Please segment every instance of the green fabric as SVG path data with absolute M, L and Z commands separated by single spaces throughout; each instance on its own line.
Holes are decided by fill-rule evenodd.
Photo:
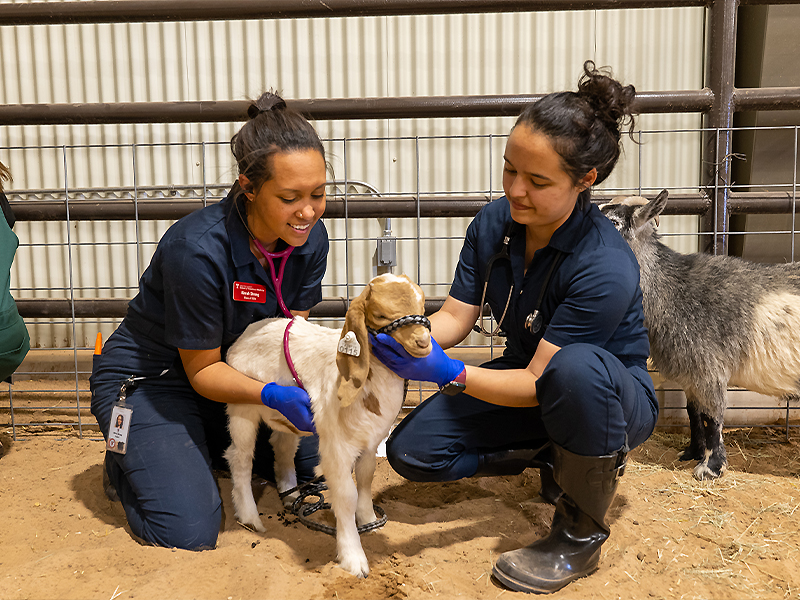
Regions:
M 23 320 L 18 312 L 16 304 L 10 292 L 10 270 L 19 243 L 16 235 L 9 226 L 5 218 L 0 218 L 0 380 L 4 380 L 14 372 L 20 364 L 30 348 L 30 338 Z

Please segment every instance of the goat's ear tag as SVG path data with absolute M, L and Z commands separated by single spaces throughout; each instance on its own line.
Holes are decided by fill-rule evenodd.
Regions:
M 360 355 L 361 351 L 360 345 L 353 331 L 348 331 L 340 340 L 338 344 L 338 352 L 357 357 Z

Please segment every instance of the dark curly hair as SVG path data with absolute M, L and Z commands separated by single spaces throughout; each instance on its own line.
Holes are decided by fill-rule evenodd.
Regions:
M 317 150 L 325 161 L 325 150 L 316 131 L 306 118 L 296 111 L 287 107 L 286 102 L 276 93 L 269 91 L 264 93 L 248 107 L 247 113 L 249 118 L 231 140 L 230 144 L 232 152 L 237 162 L 239 174 L 245 175 L 252 184 L 254 192 L 274 176 L 272 169 L 272 157 L 278 153 L 302 150 Z M 242 192 L 237 182 L 231 191 L 235 196 Z
M 611 76 L 609 69 L 598 69 L 593 61 L 587 60 L 583 66 L 583 74 L 579 80 L 577 92 L 566 91 L 549 94 L 535 103 L 526 107 L 515 123 L 515 127 L 522 124 L 547 136 L 561 159 L 562 167 L 576 183 L 594 167 L 598 174 L 595 184 L 599 184 L 610 175 L 621 153 L 621 138 L 622 128 L 628 125 L 628 133 L 633 140 L 634 118 L 630 108 L 636 95 L 634 85 L 624 86 Z M 578 201 L 581 206 L 587 203 L 591 195 L 590 188 L 581 192 Z

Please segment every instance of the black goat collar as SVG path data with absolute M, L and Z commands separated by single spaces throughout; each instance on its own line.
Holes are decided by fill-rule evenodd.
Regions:
M 376 330 L 369 327 L 367 327 L 368 331 L 374 335 L 381 333 L 391 334 L 393 332 L 402 327 L 414 324 L 421 324 L 431 331 L 431 324 L 428 318 L 423 315 L 407 315 L 393 321 L 389 324 Z

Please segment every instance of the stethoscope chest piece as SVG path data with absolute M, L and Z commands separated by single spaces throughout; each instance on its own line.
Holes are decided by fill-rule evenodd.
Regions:
M 529 330 L 533 335 L 539 332 L 542 326 L 543 318 L 541 312 L 537 309 L 536 309 L 527 316 L 525 320 L 524 327 Z

